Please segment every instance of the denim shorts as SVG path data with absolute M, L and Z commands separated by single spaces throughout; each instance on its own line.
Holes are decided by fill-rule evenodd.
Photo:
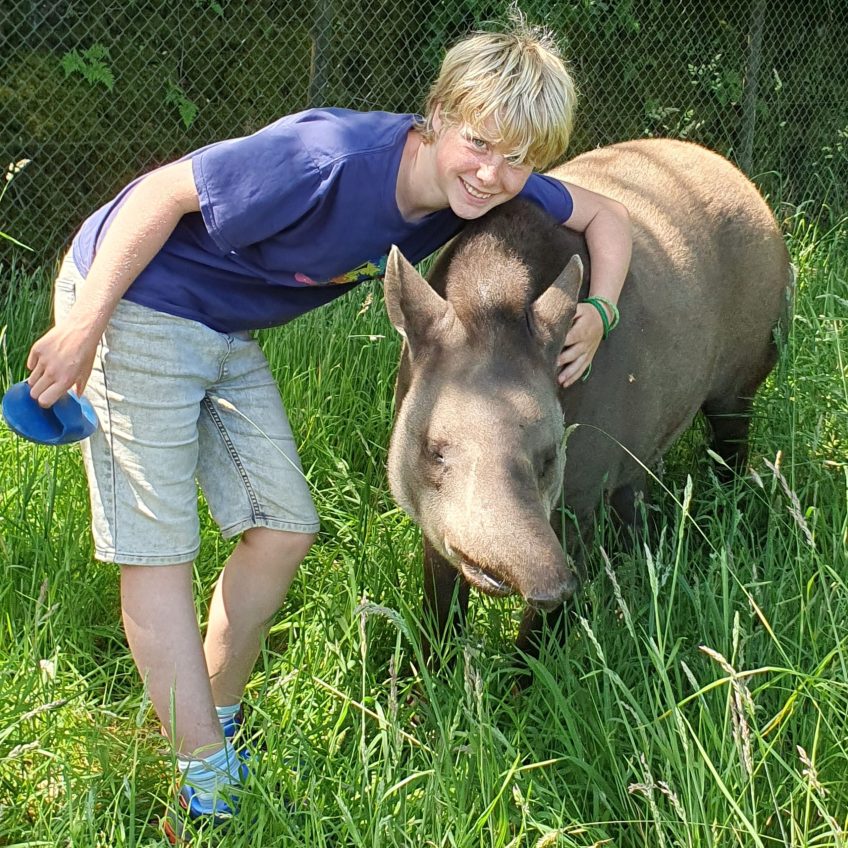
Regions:
M 95 408 L 100 427 L 81 447 L 89 483 L 96 558 L 130 565 L 168 565 L 192 561 L 200 549 L 197 484 L 225 538 L 252 527 L 263 527 L 303 533 L 316 533 L 319 523 L 279 392 L 262 351 L 248 333 L 222 334 L 200 323 L 122 300 L 115 310 L 98 347 L 92 372 L 84 393 Z M 54 308 L 57 321 L 66 315 L 84 281 L 70 255 L 64 260 L 55 284 Z

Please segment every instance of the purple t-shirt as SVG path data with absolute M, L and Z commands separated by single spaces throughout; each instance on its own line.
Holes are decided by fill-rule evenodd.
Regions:
M 200 212 L 183 216 L 170 238 L 124 294 L 127 300 L 177 316 L 195 320 L 223 333 L 280 325 L 343 294 L 365 280 L 382 279 L 390 246 L 395 243 L 413 264 L 428 256 L 456 234 L 465 222 L 446 208 L 413 223 L 403 219 L 394 198 L 400 159 L 414 115 L 317 108 L 285 117 L 249 136 L 218 142 L 189 154 L 200 201 Z M 82 275 L 87 274 L 98 245 L 118 209 L 139 179 L 86 220 L 73 242 L 73 257 Z M 520 195 L 538 203 L 561 222 L 573 212 L 571 196 L 559 180 L 532 174 Z

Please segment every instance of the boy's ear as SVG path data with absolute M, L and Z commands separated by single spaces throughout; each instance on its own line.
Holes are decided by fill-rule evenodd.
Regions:
M 441 116 L 441 104 L 437 103 L 434 108 L 431 121 L 435 135 L 438 135 L 443 125 L 443 122 Z

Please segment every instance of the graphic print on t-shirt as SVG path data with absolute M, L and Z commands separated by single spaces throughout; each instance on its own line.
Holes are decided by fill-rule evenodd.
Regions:
M 294 279 L 298 282 L 308 286 L 323 285 L 336 285 L 365 282 L 384 278 L 388 257 L 387 253 L 378 259 L 365 262 L 350 271 L 334 277 L 326 281 L 317 281 L 300 272 L 294 273 Z

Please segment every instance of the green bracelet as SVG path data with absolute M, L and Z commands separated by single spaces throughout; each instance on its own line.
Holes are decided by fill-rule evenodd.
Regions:
M 588 297 L 580 302 L 591 304 L 598 312 L 601 318 L 603 326 L 603 339 L 605 340 L 611 331 L 617 327 L 620 321 L 620 314 L 616 305 L 609 300 L 600 296 L 596 295 Z M 611 323 L 605 307 L 609 307 L 613 317 Z

